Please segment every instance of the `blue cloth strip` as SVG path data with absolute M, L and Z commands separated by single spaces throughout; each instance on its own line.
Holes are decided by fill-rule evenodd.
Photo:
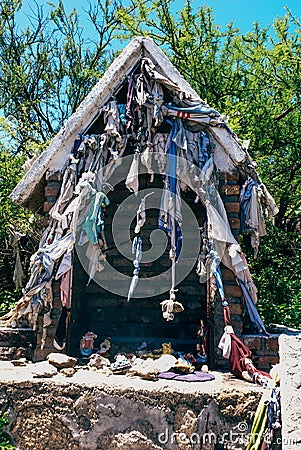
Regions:
M 239 283 L 242 289 L 243 294 L 247 309 L 250 319 L 258 333 L 268 336 L 265 326 L 258 312 L 251 295 L 249 290 L 247 286 L 242 280 L 238 278 Z

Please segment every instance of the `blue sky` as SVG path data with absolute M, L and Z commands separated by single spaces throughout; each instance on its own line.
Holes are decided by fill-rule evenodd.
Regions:
M 247 1 L 239 0 L 206 0 L 204 3 L 197 0 L 192 0 L 192 4 L 197 7 L 202 4 L 206 4 L 213 8 L 216 23 L 218 23 L 224 27 L 229 22 L 234 21 L 235 25 L 244 33 L 252 30 L 253 23 L 257 21 L 263 26 L 270 25 L 275 17 L 285 15 L 285 5 L 289 8 L 296 17 L 301 19 L 301 0 L 251 0 Z M 68 12 L 75 8 L 84 16 L 82 4 L 88 4 L 82 0 L 64 0 L 64 4 Z M 30 12 L 30 5 L 34 5 L 34 0 L 23 0 L 23 6 L 22 10 L 25 12 Z M 182 8 L 184 0 L 174 0 L 174 12 Z M 37 0 L 37 4 L 45 5 L 45 12 L 48 8 L 47 1 Z M 23 15 L 19 15 L 19 23 L 21 27 L 25 23 Z M 52 0 L 52 3 L 57 4 L 58 0 Z
M 220 23 L 223 26 L 232 21 L 234 21 L 235 25 L 243 32 L 251 31 L 253 25 L 257 20 L 262 26 L 271 25 L 275 17 L 279 17 L 285 15 L 285 6 L 287 6 L 297 18 L 301 18 L 301 0 L 288 0 L 284 1 L 280 0 L 253 0 L 249 1 L 233 0 L 229 0 L 225 1 L 221 0 L 207 0 L 205 3 L 213 8 L 216 23 Z

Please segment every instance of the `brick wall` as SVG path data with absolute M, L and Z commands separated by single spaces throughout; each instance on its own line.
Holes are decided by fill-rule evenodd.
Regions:
M 10 329 L 12 328 L 0 328 L 0 360 L 10 360 L 22 358 L 25 358 L 32 361 L 33 357 L 34 351 L 36 347 L 36 334 L 33 330 L 26 328 Z
M 113 351 L 132 351 L 145 340 L 154 348 L 160 347 L 162 342 L 171 342 L 176 349 L 186 351 L 195 351 L 197 339 L 196 335 L 200 318 L 206 320 L 206 284 L 200 284 L 194 268 L 178 287 L 177 299 L 184 304 L 185 311 L 176 315 L 173 322 L 166 322 L 162 317 L 160 302 L 168 297 L 171 282 L 170 275 L 163 281 L 166 285 L 167 292 L 156 296 L 156 291 L 150 292 L 154 296 L 143 298 L 132 298 L 128 303 L 126 297 L 129 284 L 124 284 L 124 297 L 109 292 L 93 282 L 86 286 L 88 278 L 77 259 L 74 270 L 73 301 L 70 334 L 70 352 L 74 354 L 78 352 L 79 340 L 86 331 L 92 331 L 96 333 L 100 342 L 108 336 L 112 337 Z M 106 237 L 108 248 L 114 247 L 114 241 L 110 231 L 110 223 L 119 205 L 129 196 L 129 192 L 122 181 L 109 196 L 111 205 L 107 208 L 106 231 Z M 171 265 L 168 255 L 169 246 L 162 256 L 155 262 L 141 265 L 140 277 L 151 277 L 166 271 Z M 133 268 L 132 261 L 128 260 L 115 248 L 107 252 L 107 259 L 110 264 L 125 275 L 132 276 Z M 148 250 L 149 233 L 157 227 L 158 210 L 148 210 L 147 219 L 141 233 L 144 249 Z M 195 195 L 192 191 L 183 195 L 183 198 L 193 210 L 198 211 L 199 226 L 203 224 L 205 219 L 205 210 L 201 204 L 195 205 L 194 201 Z M 162 188 L 162 177 L 157 176 L 154 183 L 144 182 L 144 189 Z M 136 292 L 141 288 L 138 281 Z M 132 216 L 133 220 L 135 216 L 135 210 Z M 191 238 L 186 235 L 186 239 Z
M 243 323 L 242 319 L 243 315 L 242 306 L 242 291 L 235 281 L 235 276 L 233 272 L 222 265 L 221 267 L 225 291 L 225 295 L 229 303 L 232 324 L 235 332 L 252 352 L 254 362 L 255 366 L 262 370 L 268 370 L 279 361 L 278 346 L 278 335 L 271 335 L 267 338 L 255 334 L 251 335 L 243 335 Z M 240 209 L 239 196 L 241 187 L 239 173 L 237 171 L 232 174 L 219 173 L 219 189 L 228 217 L 233 234 L 238 242 L 240 242 Z M 223 309 L 221 303 L 217 301 L 215 306 L 214 323 L 215 325 L 214 332 L 215 366 L 221 368 L 228 368 L 228 361 L 222 358 L 221 353 L 217 346 L 222 335 L 224 326 L 223 313 Z
M 43 326 L 43 318 L 41 315 L 38 319 L 37 336 L 37 345 L 35 350 L 33 359 L 36 361 L 44 360 L 49 353 L 59 351 L 54 348 L 53 343 L 62 307 L 60 297 L 60 281 L 53 281 L 52 287 L 53 289 L 53 308 L 51 314 L 52 323 L 47 329 L 47 336 L 45 345 L 42 351 L 41 346 L 41 342 Z M 43 223 L 45 227 L 48 225 L 49 216 L 49 212 L 58 197 L 62 181 L 62 175 L 59 171 L 47 177 L 45 189 L 45 200 L 43 209 L 44 211 L 44 216 Z
M 238 170 L 230 174 L 218 172 L 219 191 L 225 207 L 232 232 L 239 244 L 240 241 L 240 220 L 239 216 L 240 210 L 239 196 L 240 192 L 240 179 Z M 235 333 L 240 336 L 243 330 L 241 301 L 242 293 L 241 289 L 236 283 L 234 273 L 222 264 L 221 267 L 225 293 L 231 313 L 231 320 Z M 223 369 L 228 369 L 228 361 L 223 358 L 221 352 L 218 348 L 218 344 L 224 331 L 224 323 L 223 308 L 220 299 L 217 297 L 214 307 L 214 366 Z
M 43 223 L 46 227 L 48 223 L 49 213 L 50 210 L 54 204 L 58 196 L 62 182 L 62 176 L 61 172 L 56 172 L 47 177 L 47 180 L 44 193 L 45 195 L 45 201 L 43 206 L 44 216 L 44 221 Z
M 263 370 L 270 370 L 272 366 L 279 362 L 279 345 L 278 341 L 279 335 L 273 334 L 268 337 L 268 338 L 260 336 L 252 335 L 246 335 L 242 336 L 242 339 L 245 344 L 252 352 L 252 358 L 255 366 Z

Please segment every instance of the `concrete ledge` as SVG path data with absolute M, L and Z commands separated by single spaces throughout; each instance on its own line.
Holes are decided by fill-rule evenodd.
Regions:
M 61 373 L 50 379 L 34 380 L 28 376 L 28 368 L 0 369 L 0 409 L 9 413 L 10 426 L 9 430 L 17 446 L 23 450 L 66 450 L 70 449 L 101 450 L 169 450 L 200 449 L 200 443 L 204 442 L 203 449 L 211 450 L 217 449 L 241 450 L 245 448 L 245 443 L 240 444 L 237 437 L 243 431 L 247 437 L 257 405 L 262 394 L 262 388 L 233 378 L 228 374 L 213 373 L 217 377 L 214 381 L 191 383 L 175 381 L 159 380 L 155 382 L 115 375 L 108 377 L 98 373 L 81 369 L 71 378 L 66 378 Z
M 301 374 L 300 370 L 301 364 L 301 333 L 297 335 L 281 335 L 279 339 L 281 368 L 280 369 L 281 391 L 282 428 L 282 450 L 299 450 L 301 446 Z

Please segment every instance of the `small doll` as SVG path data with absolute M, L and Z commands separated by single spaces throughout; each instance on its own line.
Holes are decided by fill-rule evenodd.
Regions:
M 97 353 L 101 355 L 102 356 L 106 357 L 110 356 L 111 344 L 111 338 L 109 337 L 104 340 L 104 341 L 100 343 L 100 345 L 99 349 Z
M 85 357 L 89 357 L 92 354 L 94 346 L 94 341 L 97 337 L 97 335 L 95 333 L 91 332 L 87 332 L 82 338 L 80 341 L 80 352 L 81 356 Z
M 206 353 L 206 328 L 205 328 L 203 320 L 201 318 L 197 333 L 198 342 L 196 348 L 198 353 L 202 354 L 200 355 L 205 355 Z
M 198 364 L 202 364 L 206 362 L 207 361 L 206 346 L 206 329 L 204 323 L 204 322 L 201 318 L 200 323 L 198 328 L 197 335 L 198 341 L 196 346 L 197 354 L 196 360 Z

